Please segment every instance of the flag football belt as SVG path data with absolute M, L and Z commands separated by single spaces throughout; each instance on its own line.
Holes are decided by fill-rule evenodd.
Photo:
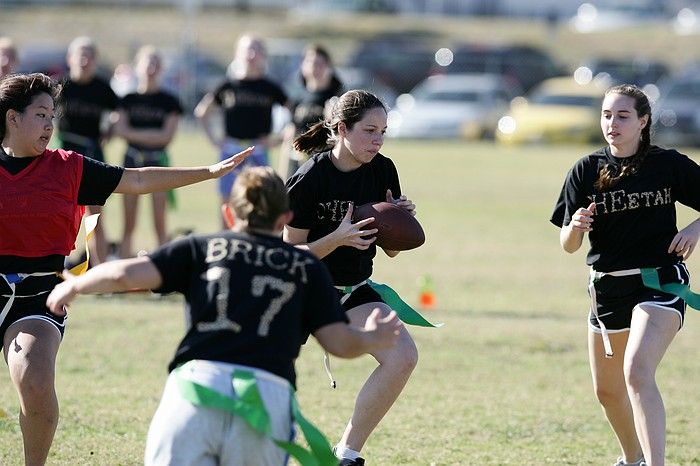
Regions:
M 591 299 L 591 311 L 599 324 L 603 340 L 606 358 L 611 358 L 613 353 L 607 330 L 598 315 L 597 310 L 597 303 L 594 285 L 604 276 L 622 277 L 626 276 L 641 275 L 643 285 L 648 288 L 673 295 L 679 297 L 685 301 L 688 306 L 700 311 L 700 295 L 691 291 L 688 284 L 674 283 L 660 284 L 657 268 L 636 268 L 609 272 L 598 272 L 592 269 L 590 272 L 590 279 L 588 288 Z
M 400 320 L 405 323 L 411 325 L 437 328 L 442 326 L 442 323 L 437 324 L 433 324 L 426 319 L 418 312 L 410 306 L 388 285 L 374 282 L 368 279 L 351 286 L 337 286 L 335 287 L 345 295 L 341 297 L 340 303 L 344 304 L 355 290 L 366 284 L 376 291 L 380 296 L 382 301 L 395 311 Z
M 37 296 L 48 293 L 52 290 L 47 290 L 31 295 L 16 295 L 16 285 L 29 277 L 52 276 L 50 275 L 61 276 L 61 274 L 56 272 L 36 272 L 32 273 L 16 273 L 4 274 L 0 273 L 0 277 L 6 282 L 12 292 L 8 295 L 0 295 L 5 298 L 9 298 L 0 312 L 0 325 L 2 325 L 14 302 L 15 298 L 24 298 Z M 86 248 L 86 260 L 71 269 L 70 273 L 74 275 L 82 275 L 87 270 L 89 263 L 89 254 L 88 241 L 93 235 L 100 214 L 94 214 L 85 218 L 84 224 L 86 232 L 85 244 Z
M 2 325 L 14 302 L 15 298 L 24 298 L 38 296 L 49 292 L 52 290 L 47 290 L 37 293 L 29 295 L 16 295 L 16 285 L 29 277 L 52 276 L 50 275 L 58 276 L 57 272 L 35 272 L 33 273 L 14 273 L 4 274 L 0 273 L 0 277 L 6 282 L 10 289 L 10 294 L 6 294 L 0 295 L 1 296 L 8 299 L 0 312 L 0 325 Z
M 85 245 L 86 257 L 85 261 L 71 268 L 69 272 L 73 275 L 82 275 L 88 270 L 90 255 L 88 244 L 93 235 L 97 225 L 100 214 L 96 213 L 88 216 L 84 218 L 85 238 Z
M 365 284 L 370 286 L 373 290 L 379 294 L 382 301 L 395 311 L 399 319 L 406 324 L 425 327 L 440 328 L 443 323 L 433 324 L 426 319 L 418 312 L 405 302 L 392 288 L 385 284 L 376 283 L 368 279 L 351 286 L 336 286 L 335 288 L 344 293 L 339 302 L 343 304 L 348 300 L 353 292 Z M 331 383 L 331 388 L 336 388 L 337 384 L 332 374 L 330 366 L 330 360 L 328 352 L 324 350 L 324 366 Z
M 276 445 L 285 451 L 303 466 L 337 466 L 338 460 L 333 453 L 329 443 L 324 434 L 302 415 L 292 387 L 289 387 L 290 393 L 292 417 L 299 426 L 309 446 L 309 450 L 293 442 L 277 439 L 272 436 L 270 424 L 270 417 L 265 407 L 257 385 L 257 381 L 253 371 L 238 368 L 234 369 L 231 376 L 233 388 L 237 398 L 231 398 L 210 388 L 187 379 L 184 374 L 188 369 L 189 362 L 180 366 L 174 370 L 180 393 L 186 400 L 195 405 L 229 412 L 241 418 L 255 431 L 270 438 Z

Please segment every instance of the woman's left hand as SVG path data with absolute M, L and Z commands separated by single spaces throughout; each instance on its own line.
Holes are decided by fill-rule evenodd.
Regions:
M 394 200 L 391 190 L 387 188 L 386 197 L 386 201 L 392 203 L 401 207 L 408 211 L 411 215 L 416 216 L 416 208 L 415 204 L 404 195 L 402 195 L 398 198 Z
M 75 278 L 71 275 L 65 275 L 66 280 L 56 285 L 47 298 L 46 304 L 52 314 L 59 316 L 65 316 L 67 313 L 67 307 L 72 300 L 76 297 L 77 293 L 72 282 Z
M 693 252 L 698 242 L 700 235 L 700 218 L 687 226 L 678 232 L 673 239 L 668 249 L 668 253 L 674 253 L 685 260 L 687 260 Z
M 210 172 L 213 176 L 213 178 L 218 178 L 227 174 L 233 170 L 252 154 L 254 149 L 254 145 L 244 150 L 235 154 L 228 158 L 208 167 Z

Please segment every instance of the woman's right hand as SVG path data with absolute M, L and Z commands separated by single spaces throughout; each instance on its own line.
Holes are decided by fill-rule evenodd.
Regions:
M 588 232 L 592 231 L 593 216 L 595 213 L 595 209 L 596 205 L 594 201 L 586 208 L 580 208 L 576 211 L 572 217 L 571 224 L 572 229 L 584 232 Z
M 398 317 L 395 311 L 392 310 L 386 317 L 382 318 L 380 309 L 376 307 L 368 317 L 364 326 L 364 331 L 373 332 L 376 338 L 375 343 L 378 348 L 391 348 L 397 343 L 403 323 Z
M 337 229 L 333 233 L 336 237 L 339 246 L 348 246 L 363 250 L 367 250 L 376 239 L 376 233 L 379 231 L 375 228 L 371 229 L 362 229 L 366 226 L 374 221 L 374 217 L 369 217 L 352 224 L 352 217 L 354 205 L 350 204 L 347 212 Z

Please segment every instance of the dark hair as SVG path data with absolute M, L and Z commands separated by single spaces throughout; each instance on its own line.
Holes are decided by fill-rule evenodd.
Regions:
M 49 94 L 55 102 L 59 95 L 61 90 L 61 85 L 53 80 L 47 75 L 40 73 L 32 73 L 30 74 L 12 74 L 0 79 L 0 140 L 4 139 L 6 132 L 6 120 L 7 112 L 11 109 L 21 113 L 29 106 L 37 95 L 44 93 Z
M 232 188 L 229 203 L 237 218 L 247 222 L 247 229 L 272 230 L 279 216 L 290 210 L 286 185 L 270 166 L 262 167 L 250 167 L 245 169 L 237 176 Z
M 619 169 L 615 164 L 607 164 L 600 170 L 598 178 L 594 184 L 594 188 L 601 191 L 614 187 L 622 178 L 633 175 L 638 171 L 646 156 L 651 145 L 650 127 L 652 123 L 651 106 L 648 98 L 641 89 L 634 85 L 628 84 L 623 84 L 611 87 L 605 92 L 605 96 L 612 94 L 618 94 L 630 97 L 635 101 L 634 107 L 639 118 L 645 115 L 649 116 L 647 122 L 641 133 L 640 143 L 636 153 L 632 156 L 621 160 Z
M 294 140 L 294 148 L 299 152 L 309 153 L 326 150 L 333 147 L 337 139 L 337 130 L 339 122 L 344 122 L 349 131 L 359 121 L 363 118 L 367 111 L 376 108 L 380 108 L 387 112 L 387 106 L 376 96 L 364 90 L 350 90 L 341 95 L 334 104 L 332 110 L 330 118 L 312 125 L 309 129 Z
M 304 58 L 308 53 L 315 53 L 323 58 L 332 70 L 330 86 L 331 89 L 342 89 L 342 84 L 335 71 L 331 57 L 327 49 L 319 44 L 313 43 L 306 46 L 303 53 Z M 306 87 L 306 78 L 300 70 L 299 77 L 302 85 Z
M 326 48 L 319 44 L 310 44 L 305 47 L 304 51 L 304 55 L 310 53 L 314 53 L 323 57 L 328 64 L 332 66 L 332 60 L 328 51 Z

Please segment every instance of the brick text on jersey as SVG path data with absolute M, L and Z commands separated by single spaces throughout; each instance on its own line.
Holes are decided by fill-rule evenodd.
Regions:
M 228 260 L 236 258 L 254 266 L 261 267 L 265 266 L 275 270 L 285 270 L 290 276 L 299 277 L 302 283 L 306 284 L 308 280 L 307 267 L 313 265 L 313 259 L 298 251 L 292 251 L 282 248 L 271 248 L 240 239 L 228 239 L 221 237 L 214 237 L 207 240 L 207 250 L 205 262 L 208 264 L 226 259 Z

